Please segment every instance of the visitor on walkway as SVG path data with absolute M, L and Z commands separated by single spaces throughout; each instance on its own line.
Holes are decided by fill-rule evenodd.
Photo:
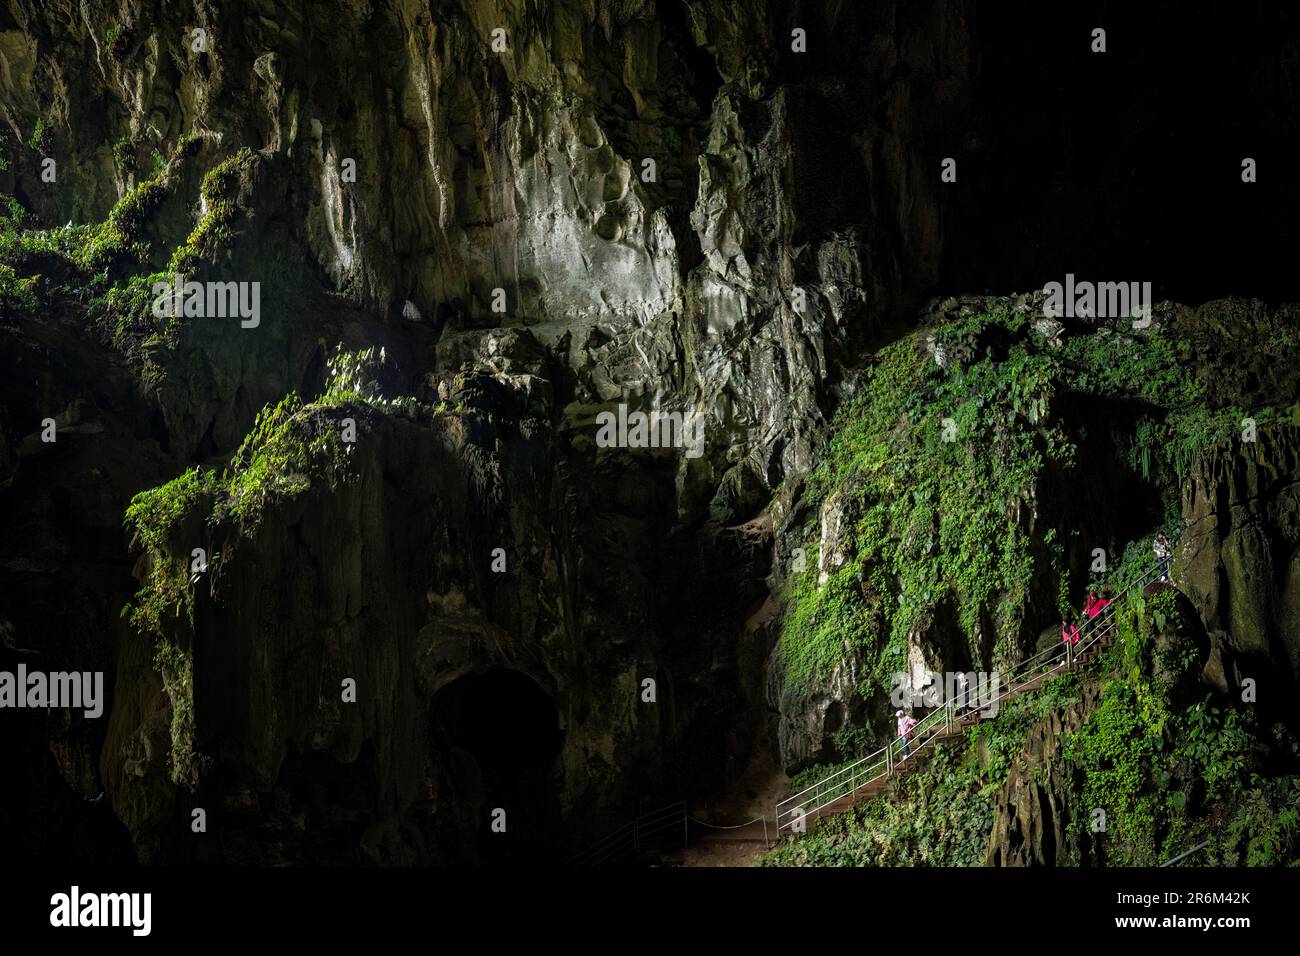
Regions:
M 1078 630 L 1064 618 L 1062 620 L 1062 639 L 1064 644 L 1069 645 L 1077 644 L 1080 636 Z
M 1171 547 L 1168 540 L 1162 531 L 1156 535 L 1153 547 L 1160 574 L 1159 581 L 1168 581 L 1168 573 L 1171 554 Z
M 911 731 L 916 725 L 917 721 L 900 709 L 896 712 L 897 726 L 897 732 L 902 744 L 902 759 L 905 761 L 910 754 L 909 741 L 909 735 Z
M 1085 615 L 1088 619 L 1094 618 L 1106 607 L 1112 602 L 1108 599 L 1100 597 L 1095 590 L 1090 592 L 1089 597 L 1084 609 Z

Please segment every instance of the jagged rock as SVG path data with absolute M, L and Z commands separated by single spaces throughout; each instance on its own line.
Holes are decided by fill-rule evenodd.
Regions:
M 1095 684 L 1086 686 L 1079 702 L 1063 711 L 1051 714 L 1033 726 L 1028 733 L 1023 757 L 1016 762 L 994 800 L 994 822 L 989 838 L 985 859 L 986 866 L 1053 866 L 1080 859 L 1079 841 L 1069 830 L 1071 820 L 1088 809 L 1075 806 L 1071 799 L 1072 790 L 1057 755 L 1063 735 L 1078 731 L 1100 698 L 1099 688 Z
M 1198 461 L 1183 489 L 1182 507 L 1185 529 L 1174 560 L 1174 581 L 1191 598 L 1215 645 L 1209 676 L 1214 684 L 1237 686 L 1243 676 L 1257 676 L 1261 668 L 1278 671 L 1294 681 L 1300 678 L 1300 612 L 1300 486 L 1296 479 L 1300 456 L 1300 431 L 1290 424 L 1277 424 L 1260 434 L 1253 444 L 1234 439 L 1211 450 Z

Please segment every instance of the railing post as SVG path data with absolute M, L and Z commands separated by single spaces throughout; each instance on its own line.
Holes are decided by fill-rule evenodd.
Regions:
M 946 731 L 947 735 L 951 735 L 953 732 L 953 726 L 954 704 L 953 700 L 949 699 L 946 704 Z
M 892 750 L 893 746 L 893 742 L 892 739 L 886 749 L 887 769 L 887 777 L 892 776 L 893 770 Z

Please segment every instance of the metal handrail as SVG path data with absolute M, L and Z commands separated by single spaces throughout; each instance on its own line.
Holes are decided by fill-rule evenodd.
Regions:
M 918 721 L 909 732 L 907 739 L 909 758 L 918 756 L 923 749 L 941 735 L 937 731 L 924 737 L 942 719 L 946 728 L 973 712 L 984 710 L 1016 694 L 1017 690 L 1056 671 L 1069 669 L 1112 629 L 1117 605 L 1136 589 L 1142 590 L 1162 574 L 1158 560 L 1153 567 L 1132 581 L 1111 599 L 1106 607 L 1079 625 L 1077 642 L 1052 646 L 1015 665 L 998 695 L 990 700 L 965 700 L 959 708 L 952 699 Z M 812 785 L 777 803 L 775 816 L 777 835 L 786 829 L 792 830 L 796 820 L 804 819 L 853 794 L 859 789 L 893 773 L 893 752 L 901 747 L 903 738 L 896 737 L 880 749 L 815 781 Z M 875 772 L 882 762 L 885 768 L 882 773 Z M 783 822 L 784 815 L 791 818 Z
M 685 801 L 675 803 L 641 815 L 613 831 L 577 853 L 562 865 L 567 867 L 596 866 L 630 847 L 636 846 L 642 837 L 658 834 L 678 825 L 685 827 L 688 816 Z
M 1161 868 L 1171 866 L 1207 847 L 1211 842 L 1207 840 L 1179 855 L 1161 864 Z

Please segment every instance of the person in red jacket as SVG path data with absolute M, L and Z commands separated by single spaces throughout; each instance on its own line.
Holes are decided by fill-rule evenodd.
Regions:
M 1091 591 L 1087 602 L 1085 606 L 1084 612 L 1087 618 L 1091 619 L 1095 617 L 1106 607 L 1111 603 L 1110 600 L 1101 598 L 1096 591 Z

